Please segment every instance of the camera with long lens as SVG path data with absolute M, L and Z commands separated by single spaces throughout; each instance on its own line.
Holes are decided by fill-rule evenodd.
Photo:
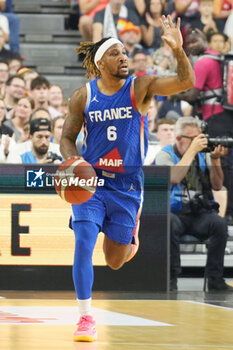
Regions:
M 200 210 L 204 209 L 208 211 L 212 211 L 213 210 L 218 211 L 219 207 L 219 205 L 218 203 L 211 200 L 205 196 L 204 196 L 201 194 L 195 194 L 195 195 L 188 203 L 189 208 L 191 212 L 195 215 L 197 215 L 202 211 Z
M 233 148 L 233 139 L 232 137 L 224 136 L 211 137 L 206 133 L 207 131 L 207 124 L 206 122 L 202 122 L 201 125 L 201 129 L 208 141 L 208 146 L 201 152 L 212 152 L 215 148 L 216 146 L 220 145 L 227 148 Z

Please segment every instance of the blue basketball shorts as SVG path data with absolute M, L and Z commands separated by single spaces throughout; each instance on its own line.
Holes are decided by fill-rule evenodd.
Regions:
M 137 175 L 123 176 L 116 175 L 116 178 L 111 178 L 97 175 L 104 180 L 104 186 L 98 186 L 93 196 L 85 203 L 72 205 L 72 221 L 88 221 L 96 223 L 100 228 L 101 231 L 110 239 L 116 242 L 128 245 L 133 239 L 134 234 L 138 228 L 143 201 L 144 174 L 141 168 Z

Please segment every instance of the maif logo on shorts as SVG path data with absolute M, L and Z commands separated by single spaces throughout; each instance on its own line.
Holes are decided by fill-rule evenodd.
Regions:
M 38 170 L 27 170 L 26 175 L 26 187 L 35 188 L 45 187 L 44 186 L 44 179 L 45 171 L 41 170 L 43 169 L 41 168 Z

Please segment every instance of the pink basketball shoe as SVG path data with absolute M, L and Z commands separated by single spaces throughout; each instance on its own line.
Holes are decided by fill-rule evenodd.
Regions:
M 91 315 L 85 315 L 81 317 L 80 318 L 80 319 L 77 325 L 78 325 L 78 327 L 74 334 L 74 341 L 79 342 L 94 342 L 97 338 L 96 323 Z

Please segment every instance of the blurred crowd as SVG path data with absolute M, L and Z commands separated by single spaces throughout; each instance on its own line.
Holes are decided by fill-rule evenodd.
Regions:
M 148 111 L 149 131 L 149 149 L 144 165 L 151 165 L 155 163 L 155 158 L 160 149 L 175 142 L 174 127 L 176 120 L 181 117 L 197 115 L 208 123 L 208 133 L 212 136 L 226 136 L 233 137 L 233 78 L 227 81 L 225 91 L 220 59 L 227 57 L 232 64 L 232 78 L 233 76 L 233 0 L 227 0 L 78 0 L 70 0 L 70 6 L 77 11 L 76 29 L 80 32 L 84 41 L 97 41 L 107 36 L 119 38 L 124 44 L 129 58 L 130 73 L 138 77 L 148 73 L 160 76 L 176 75 L 177 64 L 171 48 L 161 40 L 162 31 L 160 19 L 163 14 L 170 14 L 174 22 L 180 17 L 184 48 L 192 63 L 196 77 L 195 87 L 189 91 L 181 94 L 167 97 L 163 96 L 155 96 Z M 18 16 L 13 12 L 12 0 L 0 0 L 0 148 L 0 163 L 58 163 L 62 161 L 59 145 L 63 123 L 68 113 L 68 103 L 61 86 L 52 84 L 44 77 L 29 68 L 23 66 L 23 59 L 20 53 L 20 24 Z M 229 198 L 233 198 L 233 175 L 232 149 L 225 158 L 226 174 L 226 186 L 229 193 Z M 223 94 L 226 90 L 231 95 L 223 105 Z M 82 133 L 76 143 L 79 145 L 82 138 Z M 82 61 L 84 57 L 80 55 L 77 60 Z M 233 216 L 233 207 L 228 213 Z

